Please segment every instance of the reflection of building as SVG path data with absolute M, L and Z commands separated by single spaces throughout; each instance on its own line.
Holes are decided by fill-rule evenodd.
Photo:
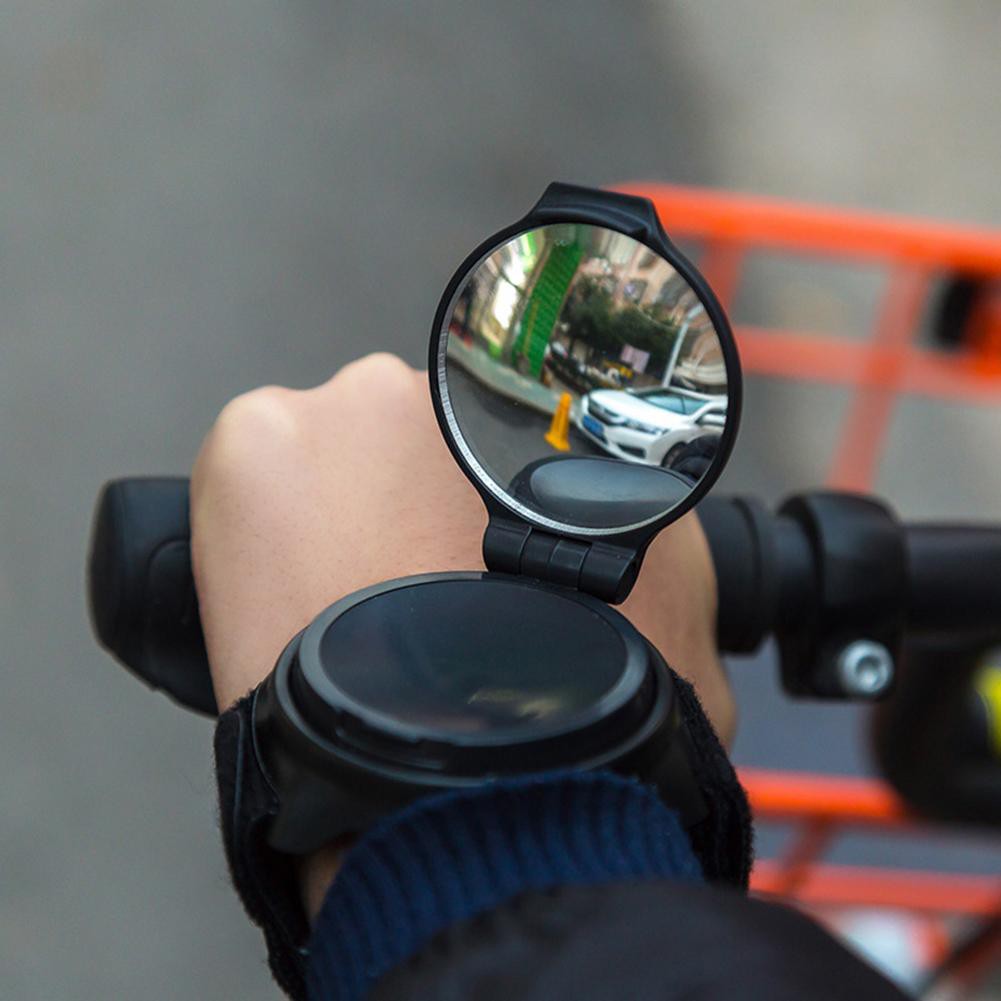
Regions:
M 674 310 L 679 300 L 688 287 L 668 261 L 632 238 L 612 231 L 605 231 L 604 238 L 599 242 L 598 254 L 582 262 L 579 273 L 594 280 L 609 293 L 616 306 L 634 305 L 667 314 Z
M 499 249 L 480 265 L 458 297 L 457 307 L 462 306 L 461 331 L 477 338 L 492 356 L 512 363 L 535 376 L 540 374 L 547 347 L 584 250 L 577 240 L 561 242 L 546 238 L 545 231 L 530 231 Z
M 583 249 L 577 240 L 570 243 L 552 243 L 535 273 L 531 291 L 522 313 L 517 337 L 512 347 L 513 354 L 526 360 L 529 372 L 536 376 L 540 374 L 548 345 L 572 283 L 577 273 Z
M 636 308 L 662 328 L 664 353 L 656 353 L 651 367 L 651 352 L 633 344 L 625 344 L 620 348 L 618 360 L 632 368 L 633 384 L 637 386 L 655 384 L 667 385 L 677 383 L 708 394 L 726 390 L 726 373 L 719 339 L 700 301 L 687 283 L 666 259 L 629 237 L 608 232 L 603 256 L 590 258 L 580 268 L 581 280 L 594 282 L 610 296 L 612 304 L 621 309 Z
M 532 274 L 539 256 L 539 245 L 543 242 L 535 232 L 530 232 L 500 248 L 470 274 L 466 286 L 459 295 L 457 305 L 464 306 L 462 320 L 463 331 L 473 339 L 478 339 L 491 355 L 499 358 L 507 355 L 510 341 L 532 281 Z
M 686 339 L 685 349 L 679 356 L 673 375 L 674 381 L 708 393 L 725 393 L 727 384 L 725 364 L 720 340 L 703 309 L 701 315 L 702 322 L 701 329 L 694 330 Z
M 677 384 L 710 393 L 725 388 L 725 371 L 718 342 L 700 301 L 670 263 L 630 236 L 600 227 L 568 224 L 548 226 L 521 234 L 479 263 L 457 296 L 450 326 L 457 336 L 522 374 L 583 392 L 600 385 L 618 388 Z

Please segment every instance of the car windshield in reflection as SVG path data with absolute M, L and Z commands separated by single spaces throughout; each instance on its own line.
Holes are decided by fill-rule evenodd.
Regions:
M 649 389 L 647 390 L 635 390 L 629 391 L 632 395 L 658 408 L 678 414 L 692 415 L 713 398 L 698 394 L 692 394 L 684 395 L 682 390 L 670 392 L 663 389 Z

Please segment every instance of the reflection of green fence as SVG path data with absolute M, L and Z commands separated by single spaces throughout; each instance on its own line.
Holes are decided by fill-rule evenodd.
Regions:
M 526 304 L 521 323 L 521 330 L 513 349 L 514 357 L 521 356 L 527 360 L 531 375 L 538 377 L 541 371 L 546 347 L 551 337 L 562 306 L 582 255 L 582 247 L 576 242 L 569 245 L 553 245 Z

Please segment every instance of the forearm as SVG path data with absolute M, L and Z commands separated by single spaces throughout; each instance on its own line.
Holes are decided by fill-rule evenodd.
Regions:
M 695 998 L 717 1001 L 844 1001 L 904 1001 L 906 996 L 806 917 L 785 906 L 754 900 L 708 884 L 654 878 L 640 881 L 622 880 L 591 886 L 569 886 L 543 893 L 530 892 L 472 920 L 456 923 L 410 961 L 396 966 L 377 983 L 366 1001 L 441 1001 L 448 998 L 487 1001 L 602 1001 L 624 997 L 634 1001 L 690 1001 Z M 330 1001 L 339 995 L 316 993 L 311 1001 Z

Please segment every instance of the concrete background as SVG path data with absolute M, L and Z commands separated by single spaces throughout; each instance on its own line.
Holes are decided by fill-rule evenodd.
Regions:
M 391 349 L 420 364 L 433 309 L 451 270 L 484 236 L 526 210 L 552 178 L 602 184 L 631 178 L 694 183 L 1000 225 L 997 7 L 989 2 L 759 2 L 485 4 L 234 0 L 150 2 L 10 0 L 0 20 L 0 627 L 5 643 L 0 744 L 0 994 L 9 999 L 275 998 L 258 936 L 245 922 L 227 882 L 215 824 L 208 724 L 143 691 L 93 645 L 84 611 L 83 564 L 92 501 L 102 480 L 124 474 L 184 472 L 213 416 L 231 395 L 264 382 L 306 387 L 367 350 Z M 996 411 L 908 403 L 897 410 L 880 487 L 905 513 L 1001 515 L 1001 472 L 980 460 L 1001 441 Z M 843 391 L 752 379 L 730 487 L 774 497 L 821 480 L 845 402 Z M 792 706 L 780 697 L 767 654 L 734 670 L 743 712 L 738 761 L 839 771 L 868 769 L 855 709 Z M 755 290 L 736 310 L 853 333 L 871 301 L 873 279 L 848 269 L 823 278 L 768 262 Z M 997 855 L 964 840 L 922 860 L 997 867 Z M 906 859 L 906 851 L 883 843 L 848 846 L 853 857 Z

